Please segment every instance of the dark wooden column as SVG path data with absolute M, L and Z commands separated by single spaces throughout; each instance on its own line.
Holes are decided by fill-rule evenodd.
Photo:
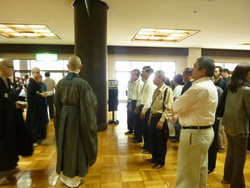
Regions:
M 107 68 L 107 12 L 108 8 L 107 4 L 101 1 L 97 0 L 75 0 L 73 3 L 75 19 L 75 55 L 79 56 L 82 62 L 83 66 L 80 72 L 80 76 L 88 82 L 93 89 L 97 96 L 98 102 L 98 111 L 97 115 L 98 131 L 107 130 L 107 74 L 106 76 Z

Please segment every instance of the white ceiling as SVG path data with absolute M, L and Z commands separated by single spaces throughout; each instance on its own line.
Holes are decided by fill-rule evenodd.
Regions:
M 250 50 L 250 46 L 244 46 L 239 44 L 250 42 L 250 0 L 214 0 L 210 3 L 207 3 L 206 0 L 103 0 L 109 5 L 108 16 L 108 29 L 107 43 L 111 46 L 140 46 L 163 47 L 191 47 L 204 48 L 227 49 L 237 49 Z M 74 45 L 74 10 L 71 5 L 72 0 L 0 0 L 0 23 L 35 24 L 45 24 L 53 30 L 61 39 L 11 39 L 0 36 L 0 44 L 49 44 Z M 178 43 L 160 42 L 140 42 L 131 40 L 140 27 L 155 28 L 178 29 L 193 29 L 202 30 L 197 34 L 192 36 Z

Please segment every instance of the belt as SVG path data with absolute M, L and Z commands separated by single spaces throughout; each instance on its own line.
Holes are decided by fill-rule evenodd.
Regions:
M 152 114 L 152 117 L 159 117 L 163 114 L 162 113 L 158 113 L 156 114 Z
M 212 126 L 187 126 L 189 127 L 182 126 L 182 129 L 207 129 L 211 127 Z

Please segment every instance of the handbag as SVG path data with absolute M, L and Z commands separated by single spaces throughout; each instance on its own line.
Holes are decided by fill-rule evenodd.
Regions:
M 27 95 L 24 88 L 23 87 L 19 95 L 21 97 L 27 97 Z
M 216 111 L 216 117 L 220 117 L 222 118 L 224 114 L 226 99 L 228 91 L 228 88 L 226 88 L 221 95 L 219 99 L 218 105 Z

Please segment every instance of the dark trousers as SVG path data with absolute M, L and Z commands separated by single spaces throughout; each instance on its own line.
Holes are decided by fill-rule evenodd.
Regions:
M 227 152 L 224 169 L 224 175 L 223 180 L 232 182 L 230 188 L 241 188 L 245 187 L 245 182 L 243 172 L 246 159 L 247 142 L 247 138 L 233 137 L 231 135 L 227 134 L 228 143 L 228 147 Z
M 134 130 L 135 140 L 139 142 L 142 142 L 142 132 L 140 122 L 140 112 L 139 114 L 135 114 L 134 112 L 136 107 L 136 102 L 137 102 L 136 100 L 132 100 L 131 105 L 132 115 L 132 119 Z
M 128 129 L 130 133 L 133 133 L 133 129 L 132 118 L 132 111 L 129 110 L 129 105 L 130 107 L 131 102 L 128 102 L 127 105 L 127 121 Z
M 218 134 L 220 119 L 219 121 L 216 117 L 215 122 L 212 126 L 214 131 L 214 139 L 208 151 L 208 170 L 212 171 L 214 170 L 216 166 L 216 162 L 218 147 Z
M 18 101 L 25 101 L 25 97 L 18 96 Z
M 47 97 L 49 109 L 50 118 L 54 118 L 54 95 Z
M 173 139 L 176 139 L 179 143 L 180 139 L 181 126 L 179 122 L 178 120 L 175 127 L 175 137 L 174 135 Z
M 161 117 L 161 116 L 157 117 L 152 117 L 151 120 L 151 124 L 149 128 L 149 139 L 150 149 L 154 162 L 159 165 L 165 165 L 165 159 L 167 151 L 167 141 L 169 134 L 169 130 L 167 125 L 167 121 L 164 123 L 163 128 L 162 130 L 156 127 Z
M 150 109 L 146 112 L 145 116 L 147 117 L 144 119 L 140 119 L 142 131 L 142 134 L 144 142 L 144 146 L 147 151 L 150 151 L 149 140 L 149 128 L 148 121 L 150 113 Z

